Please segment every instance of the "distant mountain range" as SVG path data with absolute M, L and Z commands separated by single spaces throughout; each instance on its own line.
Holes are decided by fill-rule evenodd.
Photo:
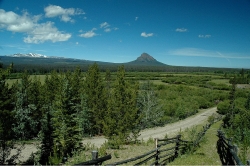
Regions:
M 2 63 L 4 67 L 9 66 L 12 62 L 14 65 L 14 70 L 18 72 L 25 70 L 23 69 L 34 71 L 43 71 L 48 72 L 52 70 L 60 70 L 64 71 L 76 69 L 74 68 L 78 66 L 85 72 L 91 64 L 96 63 L 99 65 L 101 70 L 104 71 L 107 69 L 114 71 L 116 71 L 118 66 L 124 65 L 127 70 L 132 71 L 178 71 L 176 72 L 185 71 L 194 71 L 192 72 L 199 71 L 197 72 L 204 71 L 216 71 L 220 70 L 220 71 L 224 70 L 228 71 L 229 69 L 220 68 L 198 67 L 173 66 L 162 63 L 158 61 L 150 55 L 146 53 L 143 53 L 133 61 L 128 62 L 124 63 L 116 63 L 96 61 L 69 58 L 41 55 L 43 54 L 32 53 L 24 54 L 19 53 L 11 55 L 0 56 L 0 63 Z
M 31 53 L 25 54 L 17 53 L 15 54 L 3 56 L 0 56 L 1 61 L 5 64 L 6 63 L 22 64 L 43 64 L 47 62 L 48 63 L 73 63 L 71 62 L 78 63 L 93 63 L 95 62 L 101 64 L 116 64 L 118 63 L 100 62 L 88 60 L 77 59 L 60 57 L 52 56 L 48 56 L 40 54 L 35 53 Z M 130 62 L 124 63 L 121 64 L 128 65 L 134 65 L 153 66 L 160 66 L 165 65 L 165 64 L 158 61 L 148 54 L 146 53 L 144 53 L 135 60 Z
M 28 58 L 26 57 L 35 58 L 52 58 L 61 59 L 65 57 L 50 56 L 42 55 L 43 54 L 31 53 L 24 54 L 20 53 L 16 53 L 16 54 L 11 55 L 7 55 L 5 56 L 12 57 L 20 57 L 21 58 L 25 57 Z

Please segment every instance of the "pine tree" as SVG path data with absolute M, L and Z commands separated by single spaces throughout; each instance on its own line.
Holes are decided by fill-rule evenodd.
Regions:
M 41 128 L 41 117 L 43 117 L 42 106 L 43 108 L 42 97 L 43 99 L 42 88 L 41 80 L 37 76 L 33 76 L 35 77 L 31 80 L 31 83 L 28 91 L 29 101 L 30 105 L 32 105 L 34 109 L 31 115 L 32 119 L 38 123 L 37 126 L 36 130 L 34 132 L 34 136 L 37 136 Z
M 86 101 L 88 111 L 87 112 L 90 122 L 90 131 L 87 131 L 92 135 L 96 134 L 100 134 L 102 133 L 103 125 L 103 119 L 105 112 L 106 108 L 106 104 L 104 90 L 104 86 L 102 78 L 101 78 L 99 69 L 97 64 L 95 63 L 91 66 L 90 66 L 87 72 L 86 77 L 85 85 Z
M 104 126 L 105 135 L 108 137 L 109 141 L 116 140 L 120 141 L 120 143 L 125 143 L 126 141 L 130 141 L 130 136 L 131 132 L 134 136 L 139 133 L 138 126 L 140 119 L 139 109 L 137 107 L 138 88 L 138 84 L 133 85 L 126 81 L 125 78 L 125 71 L 123 66 L 122 66 L 118 68 L 117 77 L 114 83 L 114 85 L 111 98 L 108 102 L 108 111 L 105 117 Z
M 74 100 L 75 98 L 72 89 L 72 87 L 68 78 L 62 75 L 61 76 L 60 81 L 60 85 L 59 90 L 56 95 L 55 100 L 52 107 L 53 112 L 52 119 L 54 131 L 53 132 L 54 141 L 54 145 L 59 149 L 61 157 L 63 157 L 69 154 L 70 155 L 74 149 L 76 149 L 80 146 L 81 136 L 80 134 L 81 132 L 79 128 L 79 124 L 78 111 L 75 105 Z
M 10 164 L 14 164 L 12 159 L 16 158 L 18 155 L 18 153 L 13 156 L 9 156 L 11 155 L 11 150 L 16 148 L 15 147 L 15 138 L 14 133 L 12 129 L 12 125 L 14 124 L 14 111 L 13 113 L 14 106 L 13 101 L 14 103 L 14 99 L 13 97 L 15 92 L 15 88 L 13 87 L 9 88 L 9 86 L 6 82 L 6 80 L 10 73 L 12 66 L 7 69 L 4 69 L 0 68 L 0 165 L 2 165 L 6 163 L 6 162 Z M 18 152 L 20 151 L 17 148 Z
M 43 121 L 42 132 L 41 130 L 42 142 L 41 150 L 42 154 L 41 157 L 41 161 L 52 164 L 56 164 L 63 159 L 61 158 L 71 154 L 73 150 L 77 150 L 80 146 L 81 137 L 83 133 L 83 127 L 84 119 L 83 115 L 85 103 L 84 98 L 82 94 L 83 89 L 82 87 L 83 81 L 83 77 L 79 67 L 73 73 L 71 72 L 56 74 L 58 73 L 54 72 L 50 76 L 46 78 L 45 83 L 43 87 L 43 91 L 46 97 L 43 99 L 46 107 L 43 108 L 45 116 L 44 115 Z
M 49 158 L 52 154 L 53 156 L 54 140 L 54 134 L 53 136 L 54 131 L 53 120 L 52 122 L 53 114 L 53 102 L 55 102 L 56 94 L 58 93 L 59 89 L 60 82 L 58 81 L 60 80 L 58 75 L 54 70 L 50 75 L 46 75 L 45 82 L 41 87 L 41 93 L 42 95 L 40 96 L 41 102 L 42 107 L 41 108 L 42 113 L 41 128 L 39 135 L 41 143 L 40 148 L 41 153 L 40 156 L 40 164 L 49 164 Z
M 105 75 L 105 80 L 106 84 L 105 88 L 105 92 L 107 99 L 109 99 L 111 95 L 111 73 L 109 69 L 107 69 Z
M 26 139 L 30 139 L 34 137 L 37 132 L 37 127 L 38 123 L 32 116 L 36 110 L 36 106 L 32 103 L 30 102 L 29 95 L 30 88 L 31 82 L 30 78 L 27 72 L 23 72 L 21 82 L 18 86 L 18 90 L 16 93 L 16 98 L 14 111 L 15 113 L 15 124 L 13 128 L 14 131 L 17 137 L 17 138 L 25 140 Z
M 40 159 L 39 163 L 42 164 L 48 164 L 49 162 L 49 156 L 52 154 L 54 145 L 53 138 L 53 130 L 54 132 L 52 121 L 52 116 L 50 111 L 48 111 L 44 117 L 41 122 L 42 122 L 41 130 L 40 134 L 41 140 L 41 146 L 40 148 L 41 152 Z

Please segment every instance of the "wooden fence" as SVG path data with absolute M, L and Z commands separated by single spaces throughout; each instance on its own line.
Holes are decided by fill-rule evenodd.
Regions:
M 109 164 L 107 165 L 109 166 L 126 164 L 135 165 L 166 165 L 166 164 L 171 162 L 181 154 L 183 154 L 192 149 L 193 149 L 198 146 L 202 138 L 205 134 L 208 129 L 210 128 L 211 124 L 209 124 L 204 126 L 202 131 L 197 134 L 197 138 L 192 142 L 183 140 L 181 139 L 181 135 L 177 135 L 176 137 L 164 139 L 155 139 L 155 149 L 152 150 L 146 153 L 139 156 L 135 157 L 125 160 Z
M 225 137 L 224 133 L 220 130 L 218 130 L 218 135 L 217 135 L 219 138 L 217 142 L 217 151 L 220 157 L 221 163 L 222 161 L 222 165 L 243 165 L 243 164 L 237 155 L 237 147 L 233 145 L 232 144 L 232 140 Z
M 177 135 L 177 136 L 172 138 L 160 139 L 156 138 L 155 141 L 155 149 L 152 150 L 144 154 L 128 159 L 121 161 L 108 164 L 106 165 L 110 166 L 126 164 L 133 165 L 166 165 L 166 164 L 171 162 L 181 154 L 183 154 L 190 150 L 192 150 L 199 145 L 200 142 L 203 137 L 212 124 L 220 120 L 221 116 L 209 124 L 203 126 L 203 130 L 197 134 L 197 138 L 193 141 L 186 141 L 181 139 L 181 135 Z M 102 158 L 97 159 L 93 159 L 90 161 L 85 162 L 77 164 L 78 165 L 90 165 L 99 164 L 104 161 L 108 160 L 108 158 L 112 159 L 110 155 L 108 155 L 109 157 L 106 156 Z M 96 161 L 98 160 L 99 162 Z
M 105 157 L 98 158 L 98 151 L 92 151 L 92 160 L 76 164 L 77 165 L 102 165 L 103 162 L 107 160 L 111 159 L 111 155 L 103 156 Z
M 178 157 L 179 151 L 184 148 L 186 147 L 181 145 L 184 145 L 182 144 L 181 135 L 177 135 L 177 136 L 173 138 L 163 139 L 155 139 L 155 142 L 156 148 L 142 155 L 125 160 L 109 164 L 108 163 L 109 166 L 116 165 L 120 165 L 129 163 L 133 162 L 133 165 L 146 165 L 144 164 L 151 165 L 157 165 L 165 163 L 172 161 L 177 157 Z

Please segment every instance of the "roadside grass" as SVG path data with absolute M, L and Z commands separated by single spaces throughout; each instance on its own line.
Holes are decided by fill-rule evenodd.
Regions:
M 217 152 L 216 145 L 218 139 L 217 135 L 217 131 L 219 128 L 222 122 L 223 121 L 219 121 L 212 125 L 207 131 L 203 140 L 197 150 L 192 153 L 183 154 L 173 161 L 174 162 L 169 163 L 169 165 L 221 165 L 221 162 L 219 156 Z M 200 125 L 199 128 L 201 127 Z
M 80 163 L 86 161 L 91 160 L 92 154 L 90 153 L 94 150 L 97 150 L 98 152 L 98 157 L 101 157 L 111 154 L 112 158 L 111 159 L 106 161 L 103 163 L 101 164 L 107 165 L 111 163 L 112 163 L 124 160 L 141 155 L 154 149 L 155 147 L 155 143 L 153 139 L 148 139 L 150 140 L 146 141 L 141 140 L 140 143 L 128 145 L 123 145 L 119 148 L 121 149 L 109 149 L 107 143 L 105 143 L 99 148 L 95 147 L 93 144 L 89 144 L 85 145 L 85 150 L 80 152 L 76 152 L 73 157 L 68 160 L 69 161 L 64 164 L 68 165 L 71 165 Z M 134 163 L 129 163 L 129 165 L 133 164 Z

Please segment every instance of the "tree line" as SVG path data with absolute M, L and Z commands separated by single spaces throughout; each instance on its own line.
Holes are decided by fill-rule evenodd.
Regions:
M 49 75 L 46 76 L 44 83 L 41 83 L 38 77 L 31 78 L 27 71 L 22 73 L 21 78 L 10 87 L 6 81 L 11 72 L 12 67 L 5 69 L 0 68 L 0 146 L 1 150 L 0 159 L 0 164 L 11 163 L 11 161 L 7 159 L 17 140 L 30 140 L 38 137 L 41 142 L 39 149 L 39 163 L 44 164 L 57 164 L 61 162 L 63 157 L 72 155 L 73 151 L 80 149 L 82 147 L 81 142 L 83 136 L 105 135 L 108 139 L 110 145 L 119 148 L 119 145 L 127 142 L 136 141 L 143 124 L 148 123 L 154 123 L 159 115 L 157 109 L 154 113 L 153 108 L 158 105 L 153 98 L 154 94 L 148 89 L 141 87 L 137 81 L 129 81 L 125 79 L 125 71 L 124 66 L 118 67 L 116 77 L 112 80 L 110 70 L 106 71 L 105 78 L 101 77 L 98 65 L 95 63 L 89 67 L 88 71 L 84 75 L 78 67 L 72 73 L 71 71 L 58 73 L 54 71 Z M 150 107 L 152 110 L 148 110 L 148 102 L 153 102 L 154 106 Z M 149 112 L 151 116 L 155 118 L 149 118 Z M 149 96 L 153 99 L 148 101 Z

